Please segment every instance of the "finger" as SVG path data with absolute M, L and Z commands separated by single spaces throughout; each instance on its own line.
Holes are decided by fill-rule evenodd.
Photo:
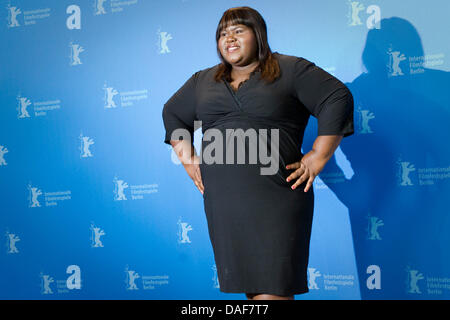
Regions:
M 196 186 L 203 195 L 204 189 L 204 187 L 201 179 L 197 173 L 194 173 L 194 179 L 193 179 Z
M 199 171 L 197 168 L 194 172 L 194 177 L 197 181 L 200 180 Z
M 296 169 L 300 168 L 300 163 L 301 165 L 300 160 L 299 162 L 295 162 L 291 164 L 286 165 L 286 169 Z
M 204 186 L 201 180 L 200 179 L 198 183 L 199 187 L 199 189 L 203 194 L 204 188 Z
M 202 180 L 201 172 L 200 168 L 198 168 L 197 172 L 198 174 L 198 176 L 199 178 L 201 182 Z
M 309 178 L 309 174 L 308 170 L 305 170 L 304 174 L 302 175 L 301 176 L 291 187 L 293 189 L 297 188 L 297 186 L 301 184 Z
M 199 168 L 198 169 L 196 172 L 196 174 L 198 181 L 199 185 L 201 189 L 202 192 L 204 189 L 203 180 L 202 182 L 201 172 Z
M 303 180 L 301 176 L 300 178 L 297 179 L 295 183 L 291 186 L 291 190 L 292 188 L 293 190 L 297 188 L 297 186 L 301 184 L 302 182 L 303 184 Z
M 300 168 L 291 173 L 287 178 L 286 181 L 288 181 L 288 182 L 294 179 L 299 177 L 304 173 L 305 169 L 306 168 L 301 167 Z
M 310 177 L 304 190 L 304 192 L 308 192 L 308 191 L 313 184 L 313 182 L 315 178 L 314 176 L 310 176 Z

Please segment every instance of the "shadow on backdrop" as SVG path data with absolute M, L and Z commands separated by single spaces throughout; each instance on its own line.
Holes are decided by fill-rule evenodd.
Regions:
M 447 175 L 450 171 L 448 142 L 450 138 L 449 90 L 450 76 L 448 72 L 426 68 L 440 56 L 431 57 L 424 63 L 424 52 L 419 34 L 411 23 L 401 18 L 394 17 L 380 20 L 380 29 L 372 29 L 368 32 L 362 60 L 367 72 L 360 75 L 352 83 L 346 83 L 354 96 L 355 108 L 355 135 L 343 140 L 340 146 L 355 175 L 350 177 L 342 170 L 335 153 L 319 176 L 349 210 L 352 233 L 361 294 L 361 299 L 426 299 L 427 288 L 426 277 L 450 277 L 450 235 L 448 231 L 450 224 L 446 195 L 450 194 L 449 177 L 428 177 L 429 173 Z M 367 281 L 371 273 L 366 270 L 371 265 L 378 265 L 381 271 L 381 290 L 368 288 Z M 445 289 L 442 295 L 429 296 L 433 299 L 450 298 Z M 347 176 L 339 182 L 332 182 L 330 177 Z

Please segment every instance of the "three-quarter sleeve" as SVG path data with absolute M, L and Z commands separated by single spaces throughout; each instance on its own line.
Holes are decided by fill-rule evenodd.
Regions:
M 353 120 L 354 110 L 354 104 L 353 97 L 349 89 L 338 79 L 306 59 L 297 57 L 293 69 L 293 86 L 294 94 L 298 99 L 318 121 L 318 135 L 342 135 L 345 137 L 354 134 L 354 124 Z
M 164 105 L 162 114 L 165 130 L 165 139 L 163 143 L 170 144 L 171 136 L 174 130 L 179 129 L 185 129 L 189 132 L 192 143 L 194 138 L 194 120 L 196 120 L 196 95 L 195 90 L 199 72 L 196 72 L 174 93 Z M 179 140 L 183 140 L 182 135 L 176 139 Z

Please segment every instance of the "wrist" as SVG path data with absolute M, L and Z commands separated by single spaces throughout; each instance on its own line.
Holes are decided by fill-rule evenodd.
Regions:
M 315 157 L 317 159 L 324 162 L 328 162 L 331 158 L 333 154 L 331 153 L 316 149 L 315 150 L 314 148 L 310 150 L 311 155 Z

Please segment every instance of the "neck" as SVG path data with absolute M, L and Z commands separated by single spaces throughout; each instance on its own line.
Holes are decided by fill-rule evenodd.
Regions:
M 251 63 L 244 66 L 232 66 L 232 70 L 231 72 L 232 78 L 236 78 L 245 77 L 252 72 L 257 68 L 259 64 L 258 60 L 256 60 Z

